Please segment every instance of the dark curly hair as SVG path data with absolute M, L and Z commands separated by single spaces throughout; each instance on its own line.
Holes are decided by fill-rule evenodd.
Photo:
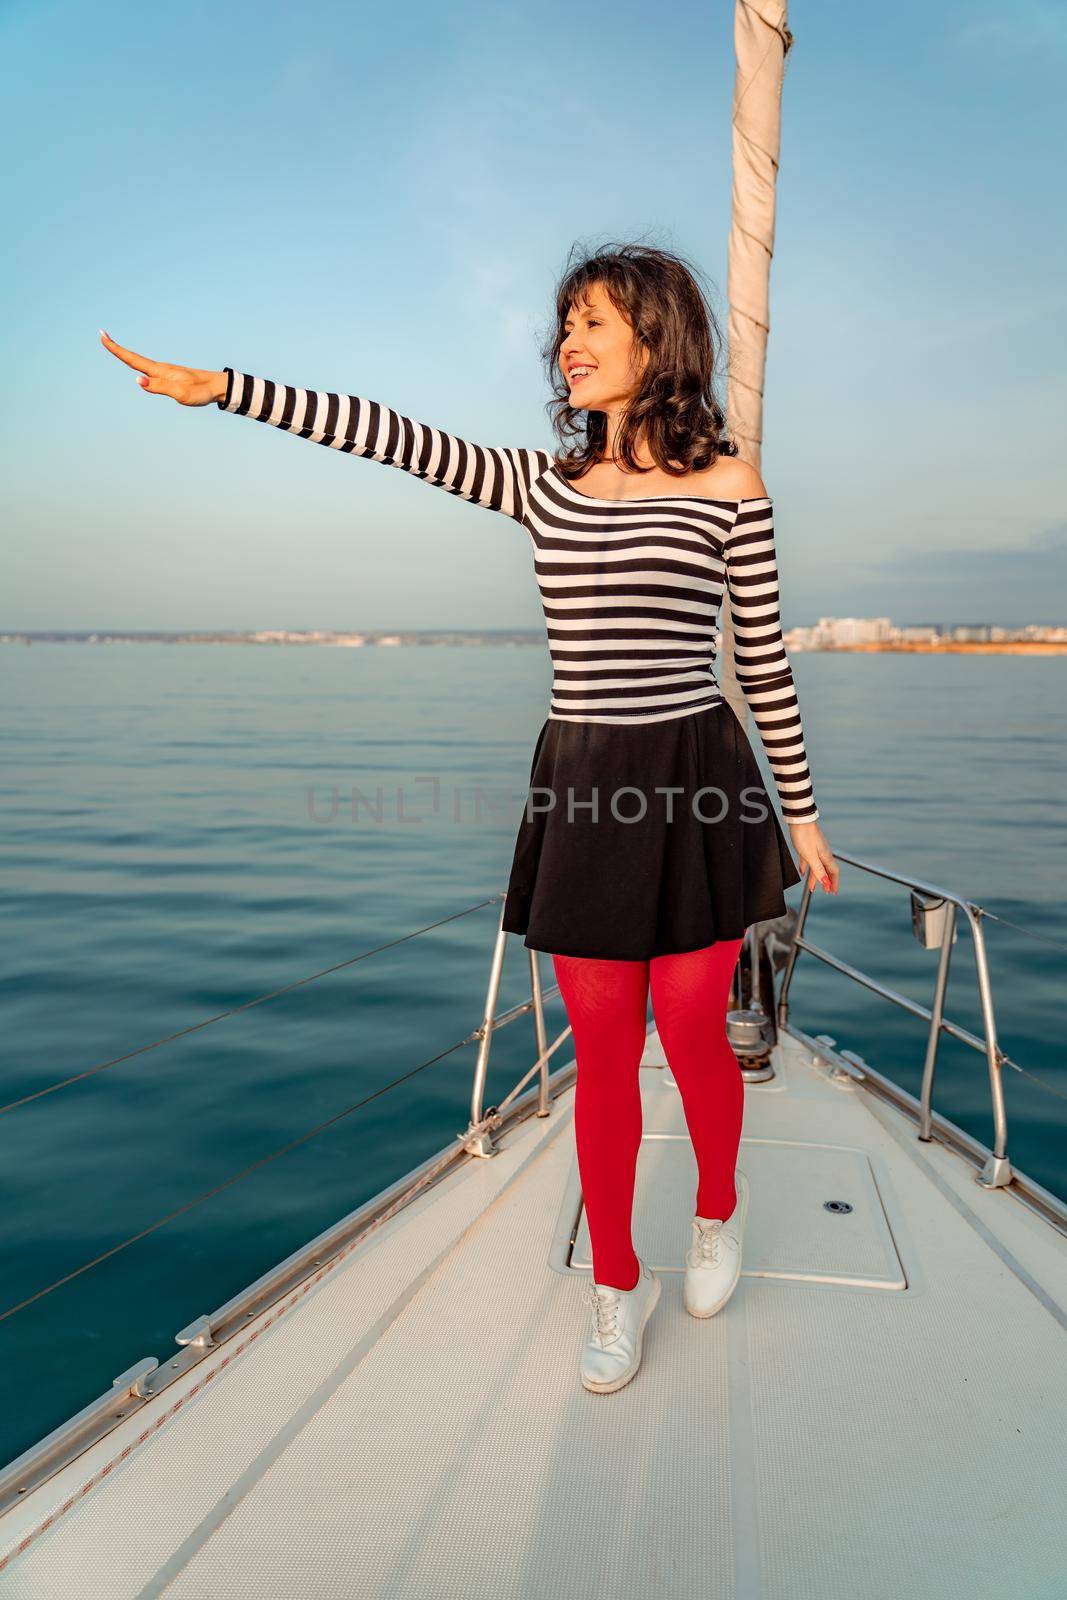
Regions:
M 719 456 L 737 456 L 739 447 L 725 435 L 725 415 L 715 394 L 716 367 L 723 343 L 712 307 L 697 270 L 679 255 L 645 244 L 604 244 L 589 253 L 574 245 L 555 293 L 555 320 L 540 350 L 554 398 L 546 404 L 561 447 L 554 460 L 565 477 L 580 477 L 608 451 L 608 421 L 606 413 L 572 407 L 558 359 L 572 305 L 585 299 L 594 285 L 600 283 L 632 327 L 634 338 L 646 346 L 650 355 L 619 429 L 615 459 L 629 471 L 646 472 L 635 460 L 634 448 L 641 431 L 655 464 L 674 477 L 710 467 Z

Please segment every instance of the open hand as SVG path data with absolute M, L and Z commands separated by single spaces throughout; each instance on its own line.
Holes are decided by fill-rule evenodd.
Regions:
M 165 395 L 186 406 L 202 406 L 225 397 L 227 380 L 226 373 L 189 368 L 152 360 L 117 344 L 104 330 L 100 330 L 102 343 L 115 357 L 141 374 L 137 381 L 148 393 Z
M 800 823 L 791 823 L 789 827 L 793 844 L 809 874 L 809 883 L 812 891 L 818 881 L 826 893 L 838 893 L 840 870 L 825 837 L 816 821 Z

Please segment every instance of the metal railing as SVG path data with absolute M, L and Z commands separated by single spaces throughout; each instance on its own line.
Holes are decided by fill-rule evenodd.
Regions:
M 492 957 L 483 1021 L 478 1030 L 479 1047 L 475 1068 L 466 1148 L 474 1155 L 488 1157 L 496 1153 L 491 1130 L 499 1120 L 500 1113 L 511 1103 L 534 1074 L 539 1076 L 537 1116 L 549 1115 L 549 1058 L 572 1033 L 569 1023 L 548 1047 L 544 1009 L 545 992 L 542 987 L 537 951 L 528 947 L 531 998 L 497 1017 L 496 1010 L 508 936 L 502 926 L 505 909 L 502 905 Z M 537 1059 L 498 1105 L 483 1111 L 486 1080 L 492 1039 L 494 1031 L 533 1009 Z M 559 993 L 558 984 L 546 993 Z
M 804 932 L 812 894 L 811 877 L 806 873 L 794 937 L 785 963 L 777 1007 L 778 1025 L 785 1027 L 788 1020 L 788 996 L 798 954 L 804 950 L 838 972 L 929 1023 L 919 1103 L 919 1139 L 932 1139 L 932 1103 L 936 1064 L 941 1034 L 946 1033 L 986 1057 L 992 1107 L 995 1142 L 977 1180 L 990 1189 L 1009 1185 L 1014 1175 L 1007 1155 L 1007 1121 L 1001 1073 L 1002 1065 L 1013 1064 L 999 1046 L 982 922 L 983 908 L 941 887 L 887 869 L 835 849 L 835 859 L 875 876 L 901 885 L 946 905 L 932 1005 L 927 1008 L 805 939 Z M 952 946 L 956 938 L 957 913 L 961 911 L 971 932 L 983 1026 L 981 1038 L 945 1017 L 944 1012 Z

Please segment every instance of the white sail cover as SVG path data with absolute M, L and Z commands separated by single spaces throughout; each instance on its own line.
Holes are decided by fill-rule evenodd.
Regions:
M 794 39 L 787 25 L 787 6 L 778 0 L 737 0 L 733 17 L 736 66 L 732 119 L 732 222 L 728 246 L 728 370 L 726 403 L 728 426 L 743 459 L 760 469 L 763 432 L 763 394 L 768 333 L 770 264 L 774 246 L 776 189 L 780 143 L 780 109 L 785 57 Z M 744 726 L 748 725 L 748 711 L 735 674 L 732 622 L 726 605 L 721 618 L 723 645 L 718 661 L 720 687 Z

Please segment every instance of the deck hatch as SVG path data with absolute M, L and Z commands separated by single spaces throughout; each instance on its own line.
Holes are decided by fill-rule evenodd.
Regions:
M 738 1163 L 749 1177 L 751 1196 L 746 1232 L 742 1275 L 901 1290 L 907 1283 L 869 1157 L 862 1149 L 837 1144 L 742 1137 Z M 643 1136 L 638 1164 L 634 1219 L 634 1248 L 656 1271 L 681 1273 L 696 1185 L 696 1162 L 687 1134 L 652 1131 Z M 566 1267 L 591 1272 L 589 1235 L 575 1162 L 565 1201 L 574 1241 Z M 847 1203 L 848 1211 L 827 1202 Z

